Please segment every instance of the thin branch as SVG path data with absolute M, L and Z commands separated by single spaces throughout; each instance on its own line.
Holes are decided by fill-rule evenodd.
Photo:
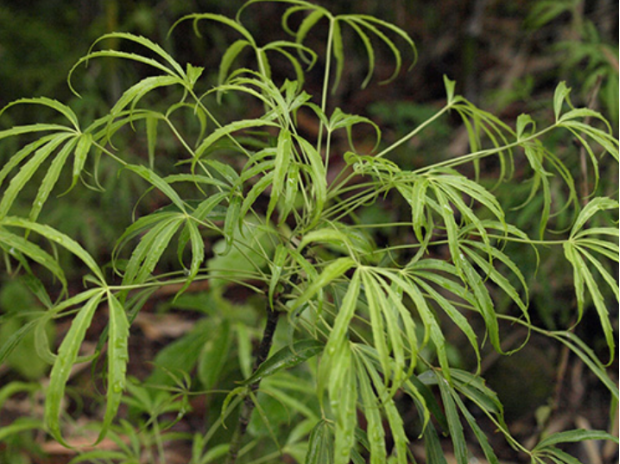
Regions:
M 255 404 L 252 399 L 252 395 L 248 394 L 243 402 L 238 420 L 237 427 L 231 441 L 226 464 L 235 464 L 240 450 L 243 439 L 246 433 Z M 267 319 L 261 342 L 257 349 L 254 363 L 253 372 L 255 372 L 258 368 L 267 358 L 273 343 L 273 338 L 279 317 L 279 312 L 267 309 Z M 260 384 L 260 380 L 250 385 L 251 392 L 256 392 Z

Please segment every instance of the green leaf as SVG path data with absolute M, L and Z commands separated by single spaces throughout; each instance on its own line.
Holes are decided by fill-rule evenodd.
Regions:
M 340 22 L 338 18 L 330 18 L 330 25 L 332 37 L 332 52 L 336 62 L 336 73 L 332 89 L 332 93 L 334 93 L 339 85 L 344 67 L 344 52 Z
M 162 178 L 152 170 L 144 166 L 127 164 L 125 168 L 137 174 L 152 185 L 159 190 L 178 207 L 180 211 L 186 213 L 184 202 L 175 190 Z
M 461 263 L 461 268 L 465 276 L 465 280 L 471 288 L 474 294 L 477 303 L 476 307 L 482 316 L 484 320 L 491 344 L 499 353 L 504 354 L 500 344 L 499 333 L 499 328 L 493 302 L 481 278 L 470 263 L 463 259 Z
M 138 54 L 112 50 L 91 52 L 79 59 L 70 70 L 67 80 L 69 87 L 75 95 L 80 96 L 80 95 L 74 88 L 71 82 L 72 77 L 77 68 L 82 64 L 87 62 L 94 58 L 117 58 L 130 60 L 148 65 L 165 73 L 176 78 L 175 71 L 162 64 L 156 60 Z M 182 74 L 183 72 L 182 67 L 180 69 Z
M 16 257 L 19 252 L 46 268 L 58 279 L 65 289 L 67 285 L 66 277 L 63 270 L 56 260 L 56 259 L 36 245 L 22 237 L 11 233 L 0 227 L 0 243 L 5 245 L 9 255 Z
M 366 355 L 360 355 L 360 351 L 367 352 L 369 347 L 362 345 L 356 345 L 356 355 L 362 360 L 371 379 L 378 398 L 380 400 L 384 410 L 394 443 L 393 456 L 395 455 L 397 464 L 407 464 L 408 448 L 407 450 L 408 439 L 405 433 L 403 419 L 394 402 L 392 393 L 387 390 L 379 372 L 375 369 L 374 365 Z M 425 421 L 429 420 L 426 413 L 425 413 Z
M 340 350 L 342 345 L 346 342 L 346 335 L 351 321 L 354 315 L 358 300 L 361 286 L 360 279 L 360 271 L 359 269 L 354 272 L 352 279 L 348 285 L 347 290 L 333 324 L 325 349 L 326 356 L 333 356 L 337 350 Z
M 67 142 L 59 152 L 49 167 L 43 180 L 40 185 L 29 215 L 29 219 L 35 223 L 43 207 L 59 178 L 62 169 L 68 157 L 76 146 L 78 142 L 78 138 L 73 138 Z
M 446 346 L 446 340 L 434 314 L 429 307 L 419 288 L 411 281 L 403 279 L 393 273 L 390 278 L 411 298 L 414 303 L 425 328 L 424 338 L 422 345 L 426 344 L 429 338 L 433 341 L 439 362 L 447 379 L 450 380 L 450 368 L 447 355 Z M 404 318 L 408 317 L 406 309 L 404 308 L 400 311 Z M 413 355 L 417 352 L 417 346 L 410 347 Z M 407 335 L 411 340 L 418 342 L 414 335 Z M 413 321 L 411 321 L 412 329 L 409 330 L 413 332 Z M 410 371 L 409 376 L 414 372 Z
M 67 191 L 70 191 L 76 184 L 83 170 L 89 152 L 93 143 L 93 137 L 91 132 L 80 134 L 74 155 L 74 162 L 72 176 L 72 181 L 71 185 Z
M 310 281 L 310 283 L 304 292 L 296 299 L 289 311 L 293 311 L 311 299 L 316 293 L 334 280 L 338 278 L 356 264 L 354 260 L 348 257 L 343 257 L 335 260 L 328 264 L 320 275 Z
M 450 301 L 425 282 L 421 280 L 416 282 L 437 304 L 448 316 L 452 321 L 466 336 L 475 353 L 477 362 L 478 369 L 480 369 L 480 364 L 481 360 L 478 346 L 477 337 L 473 329 L 464 315 L 460 313 Z
M 318 6 L 312 5 L 315 9 L 309 14 L 305 17 L 297 30 L 295 35 L 295 39 L 298 43 L 302 43 L 306 37 L 308 33 L 316 24 L 321 18 L 327 15 L 326 11 Z
M 286 178 L 293 155 L 293 151 L 292 140 L 290 131 L 284 129 L 280 131 L 277 144 L 274 172 L 272 183 L 272 188 L 270 200 L 266 213 L 267 221 L 270 218 L 272 213 L 276 206 L 278 201 L 284 190 Z
M 163 48 L 145 37 L 123 32 L 113 32 L 99 37 L 92 45 L 88 54 L 79 59 L 71 69 L 68 76 L 67 81 L 69 86 L 74 93 L 79 96 L 73 87 L 71 79 L 78 66 L 89 61 L 94 58 L 102 57 L 121 58 L 143 63 L 160 70 L 167 74 L 176 78 L 181 78 L 191 88 L 192 82 L 186 75 L 182 66 L 175 61 Z M 169 67 L 154 59 L 137 54 L 113 50 L 91 51 L 97 43 L 108 39 L 121 39 L 131 41 L 139 44 L 153 52 L 165 61 Z
M 200 38 L 201 36 L 197 27 L 199 21 L 204 20 L 209 20 L 221 23 L 230 27 L 239 33 L 255 47 L 255 43 L 250 33 L 240 23 L 220 14 L 206 13 L 196 13 L 194 14 L 186 15 L 180 19 L 172 26 L 171 31 L 180 23 L 187 20 L 193 20 L 194 31 Z M 241 10 L 237 13 L 239 14 Z
M 500 464 L 485 434 L 480 427 L 478 423 L 479 421 L 471 414 L 457 394 L 453 393 L 453 398 L 467 422 L 477 439 L 489 464 Z
M 455 456 L 458 464 L 466 464 L 469 462 L 468 455 L 467 446 L 464 435 L 462 425 L 460 421 L 454 400 L 452 396 L 452 387 L 449 385 L 447 380 L 439 376 L 438 377 L 438 383 L 451 437 Z
M 447 99 L 447 106 L 448 106 L 452 105 L 454 101 L 455 91 L 456 82 L 452 80 L 451 80 L 445 75 L 443 75 L 444 86 L 446 91 Z
M 184 70 L 182 66 L 174 60 L 174 58 L 164 50 L 161 46 L 147 38 L 130 33 L 124 32 L 112 32 L 101 36 L 91 45 L 91 49 L 99 42 L 109 39 L 121 39 L 131 41 L 141 45 L 165 60 L 179 76 L 184 76 Z
M 240 219 L 241 199 L 239 196 L 233 196 L 230 201 L 224 225 L 224 232 L 225 248 L 219 256 L 225 256 L 232 248 L 234 242 L 236 230 L 240 230 L 239 223 Z
M 308 442 L 308 448 L 304 464 L 333 464 L 333 437 L 328 423 L 324 420 L 320 420 L 312 430 Z
M 570 93 L 571 89 L 567 87 L 565 81 L 561 81 L 556 88 L 553 99 L 553 104 L 556 124 L 560 119 L 560 115 L 565 101 L 568 101 L 568 96 Z
M 273 172 L 269 172 L 262 177 L 259 181 L 255 183 L 245 197 L 241 206 L 240 217 L 245 217 L 251 208 L 258 198 L 266 189 L 272 185 L 274 174 Z
M 197 369 L 199 379 L 205 389 L 210 390 L 217 384 L 223 369 L 229 360 L 229 355 L 231 343 L 231 333 L 230 322 L 226 319 L 224 319 L 213 325 L 212 335 L 206 342 L 201 350 Z
M 518 116 L 516 124 L 516 134 L 517 142 L 524 138 L 532 135 L 536 130 L 536 122 L 532 119 L 530 115 L 526 114 L 522 114 Z M 531 126 L 530 132 L 526 133 L 528 126 Z
M 482 257 L 465 246 L 461 248 L 472 260 L 477 265 L 483 270 L 485 275 L 487 276 L 501 288 L 521 310 L 525 318 L 529 321 L 529 315 L 527 309 L 527 305 L 524 301 L 528 301 L 527 284 L 524 277 L 514 262 L 508 256 L 498 249 L 494 248 L 489 248 L 477 242 L 467 240 L 466 244 L 483 252 L 488 252 L 493 261 L 499 261 L 507 267 L 520 282 L 525 292 L 525 296 L 524 300 L 520 297 L 518 292 L 506 277 L 500 272 L 494 268 L 489 260 Z
M 243 49 L 247 46 L 251 46 L 251 44 L 248 40 L 240 39 L 229 46 L 226 51 L 222 57 L 219 68 L 218 79 L 218 84 L 223 84 L 228 76 L 228 72 L 233 62 Z
M 314 201 L 312 204 L 312 219 L 309 227 L 313 227 L 321 218 L 327 196 L 327 183 L 326 168 L 321 156 L 317 151 L 315 147 L 310 144 L 304 137 L 295 136 L 295 139 L 298 143 L 305 157 L 309 161 L 311 176 L 311 188 L 314 195 Z
M 348 21 L 349 26 L 355 31 L 362 41 L 364 45 L 366 52 L 368 63 L 368 71 L 361 85 L 362 89 L 366 88 L 372 77 L 374 71 L 375 65 L 375 59 L 374 50 L 370 39 L 360 26 L 357 25 L 355 21 Z
M 12 333 L 10 337 L 3 341 L 2 345 L 0 345 L 0 366 L 4 363 L 7 358 L 20 343 L 35 327 L 39 323 L 39 319 L 34 319 L 23 324 L 19 329 Z M 0 394 L 0 409 L 3 402 Z
M 335 428 L 334 464 L 348 464 L 350 455 L 355 443 L 355 430 L 357 422 L 356 414 L 357 396 L 357 381 L 351 357 L 351 351 L 349 344 L 345 344 L 337 357 L 335 357 L 329 382 L 329 390 L 330 404 L 336 417 Z
M 41 235 L 47 239 L 60 245 L 75 255 L 83 261 L 101 282 L 106 282 L 103 273 L 93 258 L 75 241 L 66 235 L 46 225 L 43 225 L 20 218 L 11 216 L 9 217 L 4 217 L 0 222 L 1 225 L 18 227 L 32 231 Z
M 30 430 L 43 429 L 43 424 L 41 420 L 25 417 L 20 417 L 8 425 L 4 425 L 0 430 L 0 442 L 15 434 Z
M 424 446 L 427 458 L 429 463 L 438 464 L 448 464 L 445 458 L 445 454 L 442 448 L 435 428 L 433 424 L 429 423 L 424 431 Z
M 323 228 L 319 229 L 313 230 L 304 235 L 298 247 L 298 251 L 300 251 L 310 243 L 315 242 L 332 244 L 347 251 L 352 251 L 353 245 L 347 234 L 335 228 Z
M 376 142 L 372 150 L 374 151 L 380 143 L 381 139 L 381 131 L 378 125 L 371 120 L 362 116 L 347 114 L 343 112 L 340 108 L 336 108 L 330 118 L 328 125 L 328 129 L 332 132 L 339 129 L 346 129 L 350 148 L 355 151 L 352 134 L 352 127 L 357 124 L 368 124 L 375 130 Z M 383 161 L 372 158 L 368 158 L 373 162 L 379 163 Z
M 370 464 L 381 464 L 386 462 L 387 454 L 385 440 L 385 432 L 380 411 L 380 404 L 373 390 L 370 379 L 366 373 L 365 368 L 359 363 L 356 370 L 359 388 L 362 401 L 362 406 L 367 422 L 366 432 L 370 449 Z
M 503 406 L 495 392 L 486 386 L 484 379 L 477 375 L 458 369 L 452 369 L 452 378 L 454 388 L 465 396 L 475 404 L 479 408 L 488 414 L 494 415 L 501 422 L 503 422 Z
M 3 183 L 9 173 L 19 165 L 23 160 L 42 146 L 53 140 L 57 137 L 57 134 L 51 134 L 49 135 L 40 137 L 40 138 L 33 142 L 28 144 L 21 149 L 7 160 L 0 171 L 0 185 Z
M 368 304 L 368 309 L 370 316 L 370 322 L 373 338 L 373 344 L 377 351 L 386 384 L 391 380 L 395 389 L 399 387 L 404 373 L 404 347 L 402 338 L 398 331 L 398 323 L 394 313 L 385 299 L 385 297 L 376 278 L 366 271 L 362 275 L 362 279 Z M 392 366 L 390 355 L 390 346 L 394 354 L 395 366 Z
M 616 401 L 619 400 L 618 386 L 614 382 L 609 376 L 606 368 L 593 351 L 581 339 L 571 332 L 566 331 L 562 332 L 557 332 L 554 337 L 566 346 L 581 359 L 584 363 L 599 379 Z
M 43 146 L 37 149 L 33 157 L 21 167 L 20 171 L 12 178 L 0 201 L 0 219 L 7 215 L 17 196 L 26 184 L 32 177 L 36 171 L 51 154 L 64 142 L 74 136 L 71 134 L 63 133 L 56 136 Z
M 268 296 L 270 306 L 271 310 L 274 310 L 274 297 L 277 287 L 280 282 L 280 276 L 281 276 L 286 259 L 288 256 L 288 251 L 286 247 L 282 244 L 278 244 L 275 251 L 273 261 L 270 265 L 271 271 L 271 276 L 269 285 Z
M 24 98 L 16 100 L 8 104 L 0 111 L 0 115 L 13 106 L 21 104 L 30 104 L 46 106 L 55 110 L 67 118 L 74 127 L 76 131 L 79 131 L 79 122 L 77 116 L 70 107 L 56 100 L 45 97 L 39 97 L 35 98 Z M 21 126 L 24 127 L 31 127 L 29 126 Z M 1 134 L 0 138 L 2 138 Z
M 141 217 L 128 227 L 125 230 L 115 245 L 112 254 L 113 261 L 117 259 L 120 252 L 129 241 L 142 234 L 154 225 L 180 216 L 178 212 L 155 212 L 145 216 Z
M 277 126 L 275 123 L 260 119 L 252 119 L 248 120 L 235 121 L 225 126 L 220 127 L 215 130 L 207 137 L 203 140 L 196 150 L 195 153 L 196 158 L 200 158 L 205 152 L 209 148 L 217 141 L 223 137 L 230 137 L 230 134 L 237 131 L 245 129 L 262 127 L 267 126 Z
M 439 205 L 433 205 L 433 207 L 442 217 L 447 233 L 448 245 L 453 263 L 460 271 L 462 259 L 460 254 L 458 241 L 459 235 L 459 230 L 454 217 L 454 212 L 447 198 L 441 189 L 436 184 L 432 184 L 433 189 Z
M 406 199 L 411 206 L 412 223 L 414 234 L 415 232 L 416 237 L 420 243 L 424 242 L 424 238 L 422 234 L 422 228 L 428 228 L 428 224 L 424 216 L 426 201 L 426 194 L 429 183 L 428 177 L 417 177 L 411 191 L 411 197 Z
M 573 430 L 555 433 L 545 438 L 538 443 L 534 449 L 535 451 L 543 449 L 559 443 L 570 443 L 579 442 L 587 440 L 609 440 L 618 444 L 619 442 L 618 438 L 604 431 L 596 430 L 576 429 L 578 430 Z
M 174 386 L 173 376 L 185 373 L 190 373 L 195 367 L 200 357 L 202 348 L 214 336 L 211 330 L 212 322 L 211 318 L 203 318 L 195 324 L 191 331 L 185 334 L 181 337 L 169 343 L 158 352 L 153 362 L 155 369 L 145 382 L 150 385 L 163 386 Z
M 612 209 L 617 210 L 620 204 L 615 200 L 604 197 L 597 197 L 588 202 L 588 204 L 582 209 L 574 223 L 569 237 L 574 238 L 577 233 L 582 229 L 585 224 L 592 216 L 598 212 Z
M 395 69 L 392 75 L 386 79 L 380 82 L 380 84 L 386 84 L 396 78 L 402 66 L 402 58 L 400 52 L 392 40 L 387 37 L 379 28 L 372 24 L 372 22 L 378 22 L 382 25 L 394 28 L 395 26 L 367 15 L 357 15 L 345 15 L 341 16 L 345 22 L 351 26 L 355 30 L 354 24 L 361 26 L 372 32 L 389 48 L 393 55 L 395 60 Z M 373 57 L 369 55 L 369 65 L 372 64 Z M 403 31 L 399 29 L 403 33 L 403 37 L 408 38 L 408 36 Z M 364 38 L 362 38 L 366 46 Z M 367 37 L 366 40 L 370 40 Z
M 610 321 L 609 311 L 603 297 L 596 280 L 588 268 L 578 248 L 574 246 L 571 242 L 564 242 L 565 257 L 573 266 L 574 283 L 578 306 L 578 322 L 582 318 L 584 310 L 584 283 L 588 290 L 599 316 L 605 338 L 609 349 L 610 357 L 609 365 L 613 361 L 615 353 L 615 340 L 614 331 Z M 617 285 L 614 282 L 614 289 Z
M 100 432 L 96 443 L 101 442 L 106 435 L 108 430 L 117 414 L 126 385 L 126 370 L 129 356 L 128 351 L 129 324 L 124 309 L 122 305 L 114 294 L 108 292 L 109 316 L 109 325 L 107 355 L 108 360 L 107 385 L 107 402 L 106 409 Z
M 441 408 L 435 395 L 428 386 L 421 382 L 416 375 L 412 375 L 404 385 L 404 391 L 412 397 L 420 414 L 424 418 L 423 427 L 423 431 L 429 424 L 430 416 L 434 417 L 440 427 L 444 429 L 448 429 L 447 421 L 442 408 Z
M 152 171 L 154 169 L 155 161 L 155 154 L 157 139 L 157 132 L 158 118 L 152 115 L 148 115 L 146 119 L 147 146 L 149 163 L 149 167 Z
M 322 352 L 324 347 L 323 343 L 313 339 L 309 339 L 296 342 L 279 350 L 262 363 L 249 378 L 245 379 L 241 384 L 248 385 L 259 382 L 264 378 L 274 375 L 278 371 L 291 368 L 304 362 Z
M 67 334 L 59 347 L 57 360 L 52 369 L 46 395 L 45 408 L 45 423 L 50 433 L 54 439 L 66 447 L 70 447 L 63 438 L 60 428 L 60 420 L 61 408 L 64 398 L 65 387 L 70 375 L 72 367 L 78 356 L 79 350 L 93 316 L 105 292 L 99 291 L 89 299 L 76 315 Z
M 153 90 L 164 87 L 168 87 L 177 84 L 183 84 L 183 82 L 178 76 L 151 76 L 142 80 L 125 91 L 123 94 L 111 109 L 109 114 L 114 117 L 118 116 L 127 106 L 131 104 L 131 113 L 139 101 L 147 94 Z
M 166 248 L 174 235 L 184 221 L 184 217 L 175 216 L 159 223 L 146 233 L 132 254 L 127 266 L 123 280 L 123 285 L 130 285 L 143 282 L 150 276 Z
M 187 272 L 185 283 L 177 293 L 175 299 L 179 296 L 191 285 L 199 271 L 201 265 L 205 259 L 204 240 L 201 235 L 196 222 L 192 221 L 185 221 L 185 226 L 181 234 L 182 238 L 179 238 L 178 254 L 180 262 L 182 262 L 182 255 L 188 241 L 191 241 L 191 252 L 192 258 L 189 270 Z

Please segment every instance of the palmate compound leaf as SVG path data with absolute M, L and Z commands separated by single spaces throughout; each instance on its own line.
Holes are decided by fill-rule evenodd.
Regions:
M 134 250 L 128 263 L 123 278 L 123 285 L 130 285 L 143 282 L 150 276 L 162 255 L 168 246 L 172 238 L 181 226 L 186 220 L 185 216 L 181 214 L 174 214 L 172 217 L 164 219 L 154 225 L 149 232 L 144 235 L 138 245 Z
M 569 239 L 563 245 L 565 257 L 572 264 L 575 291 L 577 300 L 578 316 L 578 322 L 582 318 L 585 307 L 585 289 L 587 288 L 593 304 L 598 314 L 610 353 L 610 359 L 609 363 L 613 362 L 615 350 L 615 339 L 606 302 L 598 282 L 589 267 L 588 263 L 592 265 L 603 278 L 604 282 L 609 286 L 617 301 L 619 297 L 618 285 L 615 279 L 596 256 L 590 252 L 595 251 L 612 260 L 618 262 L 618 243 L 594 238 L 595 234 L 615 236 L 617 231 L 612 231 L 607 228 L 592 228 L 594 234 L 590 234 L 583 226 L 598 212 L 618 208 L 618 201 L 602 197 L 594 199 L 583 208 L 576 220 L 570 233 Z

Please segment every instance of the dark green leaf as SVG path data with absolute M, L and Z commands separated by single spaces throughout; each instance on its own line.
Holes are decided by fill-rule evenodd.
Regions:
M 223 319 L 212 328 L 211 336 L 206 342 L 202 348 L 198 360 L 198 377 L 202 384 L 205 390 L 211 390 L 217 383 L 224 367 L 229 360 L 228 357 L 231 344 L 231 332 L 230 323 L 227 319 Z
M 264 378 L 270 376 L 283 369 L 288 369 L 302 363 L 323 351 L 324 344 L 314 339 L 309 339 L 296 342 L 289 346 L 284 347 L 264 361 L 249 378 L 243 381 L 243 385 L 247 385 L 258 382 Z

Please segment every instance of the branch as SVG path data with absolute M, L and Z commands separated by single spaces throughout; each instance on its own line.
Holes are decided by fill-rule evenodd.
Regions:
M 252 395 L 248 394 L 244 400 L 238 420 L 237 426 L 231 441 L 226 464 L 235 464 L 244 437 L 255 405 L 252 399 Z M 266 360 L 270 351 L 280 312 L 267 309 L 267 319 L 260 345 L 258 347 L 253 368 L 253 373 Z M 256 392 L 260 384 L 260 380 L 250 385 L 251 392 Z

